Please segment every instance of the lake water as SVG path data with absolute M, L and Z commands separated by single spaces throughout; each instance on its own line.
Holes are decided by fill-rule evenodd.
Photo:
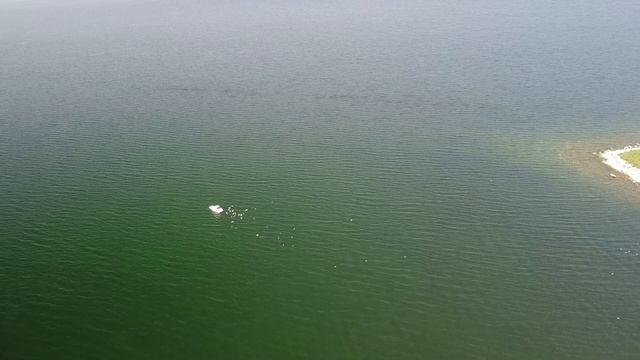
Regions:
M 315 1 L 26 1 L 0 1 L 0 358 L 11 359 L 636 359 L 640 353 L 640 189 L 619 179 L 613 181 L 592 151 L 640 141 L 640 2 L 622 1 Z M 233 207 L 244 216 L 214 218 L 206 208 L 213 203 Z

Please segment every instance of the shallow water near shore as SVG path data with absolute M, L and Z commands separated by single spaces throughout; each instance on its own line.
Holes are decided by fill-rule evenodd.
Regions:
M 50 4 L 31 1 L 0 3 L 0 315 L 0 358 L 317 359 L 486 359 L 634 359 L 640 351 L 640 238 L 640 187 L 608 178 L 609 170 L 591 153 L 640 141 L 638 4 L 597 1 L 541 2 L 348 2 L 344 3 L 268 2 L 135 1 Z M 234 208 L 243 216 L 212 216 L 207 208 L 211 203 Z

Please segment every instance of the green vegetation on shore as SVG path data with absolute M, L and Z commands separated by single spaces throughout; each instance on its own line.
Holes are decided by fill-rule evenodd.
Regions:
M 626 152 L 620 154 L 620 157 L 624 160 L 629 163 L 633 166 L 637 168 L 640 168 L 640 150 L 635 150 Z

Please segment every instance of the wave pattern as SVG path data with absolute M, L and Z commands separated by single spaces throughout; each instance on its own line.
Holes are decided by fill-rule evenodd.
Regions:
M 639 132 L 637 121 L 638 47 L 628 38 L 639 31 L 633 3 L 614 8 L 596 2 L 519 6 L 489 1 L 482 5 L 410 1 L 403 7 L 380 1 L 362 10 L 353 3 L 332 8 L 317 4 L 264 5 L 219 4 L 128 1 L 87 5 L 0 5 L 0 37 L 8 39 L 2 46 L 0 107 L 0 358 L 301 358 L 630 359 L 638 354 L 640 234 L 638 202 L 603 179 L 584 177 L 557 155 L 569 140 L 609 136 L 621 127 L 629 130 L 607 141 L 614 143 Z M 212 217 L 206 207 L 213 203 L 242 210 L 243 217 Z M 575 19 L 579 12 L 609 14 L 601 18 Z

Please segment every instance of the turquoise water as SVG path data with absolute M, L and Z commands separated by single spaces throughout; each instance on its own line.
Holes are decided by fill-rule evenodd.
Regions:
M 640 351 L 640 274 L 640 200 L 637 187 L 611 180 L 592 151 L 640 140 L 639 5 L 630 2 L 578 1 L 563 2 L 447 1 L 302 2 L 132 1 L 20 2 L 0 3 L 0 357 L 10 359 L 143 359 L 324 359 L 634 359 Z M 213 203 L 238 209 L 244 216 L 214 218 L 206 208 Z

